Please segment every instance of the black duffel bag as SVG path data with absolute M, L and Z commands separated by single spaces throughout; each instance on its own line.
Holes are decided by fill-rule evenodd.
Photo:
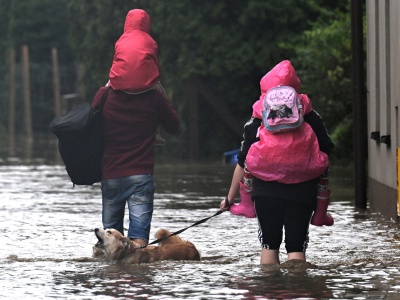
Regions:
M 51 132 L 57 136 L 59 152 L 64 163 L 68 174 L 71 180 L 74 185 L 92 185 L 97 182 L 100 182 L 102 177 L 102 158 L 104 150 L 104 143 L 102 127 L 102 110 L 110 90 L 110 87 L 101 87 L 95 96 L 93 103 L 98 97 L 102 97 L 99 107 L 94 108 L 88 103 L 83 103 L 76 105 L 65 115 L 54 119 L 49 126 Z

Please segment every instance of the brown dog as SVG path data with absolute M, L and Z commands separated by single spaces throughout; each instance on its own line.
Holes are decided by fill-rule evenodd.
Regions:
M 141 249 L 137 243 L 124 236 L 118 231 L 114 229 L 104 229 L 106 230 L 95 228 L 95 234 L 98 240 L 93 250 L 93 255 L 98 257 L 98 253 L 97 249 L 101 249 L 106 259 L 125 264 L 129 264 L 148 263 L 161 260 L 200 260 L 200 255 L 197 249 L 191 242 L 182 240 L 181 238 L 176 235 L 167 238 L 163 240 L 156 246 L 148 246 Z M 162 229 L 155 233 L 156 240 L 167 236 L 171 234 L 168 230 Z

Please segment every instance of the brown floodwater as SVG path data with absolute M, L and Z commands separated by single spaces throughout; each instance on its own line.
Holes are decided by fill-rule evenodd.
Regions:
M 400 299 L 400 236 L 398 224 L 369 211 L 356 211 L 353 206 L 353 182 L 347 169 L 333 168 L 331 173 L 332 203 L 329 209 L 336 222 L 332 227 L 310 227 L 310 241 L 307 253 L 308 263 L 287 263 L 283 245 L 281 251 L 282 264 L 278 269 L 259 265 L 260 246 L 257 237 L 257 220 L 234 216 L 226 212 L 183 232 L 180 237 L 192 241 L 201 252 L 202 260 L 198 262 L 182 262 L 172 261 L 128 266 L 91 259 L 92 247 L 97 241 L 93 229 L 101 226 L 101 198 L 99 185 L 73 188 L 62 166 L 53 166 L 38 163 L 31 165 L 15 162 L 0 165 L 0 299 L 280 299 Z M 155 208 L 151 234 L 161 227 L 176 231 L 217 212 L 219 204 L 229 188 L 233 166 L 218 164 L 192 164 L 188 165 L 163 165 L 156 168 L 156 185 Z

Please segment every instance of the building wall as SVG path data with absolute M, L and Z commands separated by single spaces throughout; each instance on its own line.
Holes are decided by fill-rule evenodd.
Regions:
M 366 33 L 367 49 L 367 94 L 368 116 L 368 133 L 372 135 L 368 142 L 368 152 L 369 200 L 370 208 L 376 210 L 389 217 L 397 218 L 397 148 L 400 147 L 399 135 L 400 75 L 400 0 L 366 0 L 366 11 L 367 29 Z M 390 144 L 384 139 L 390 135 Z

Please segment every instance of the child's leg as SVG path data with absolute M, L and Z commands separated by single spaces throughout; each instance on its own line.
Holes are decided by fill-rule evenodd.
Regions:
M 292 253 L 288 253 L 288 260 L 293 260 L 293 259 L 306 261 L 305 252 L 290 252 Z
M 279 255 L 279 250 L 273 250 L 262 248 L 261 253 L 260 264 L 271 264 L 278 265 L 280 264 Z
M 324 225 L 329 226 L 333 225 L 334 221 L 332 217 L 327 213 L 327 209 L 330 202 L 330 197 L 331 191 L 328 187 L 329 180 L 328 173 L 328 168 L 323 175 L 319 178 L 319 181 L 317 187 L 318 188 L 317 195 L 317 205 L 311 220 L 311 224 L 317 226 L 322 226 Z
M 153 88 L 154 89 L 155 89 L 161 93 L 164 97 L 165 98 L 169 100 L 168 96 L 165 90 L 160 81 L 159 80 Z
M 155 89 L 161 93 L 165 99 L 169 100 L 166 92 L 160 81 L 158 81 L 153 87 L 152 89 Z M 157 146 L 161 146 L 165 144 L 166 142 L 161 136 L 160 132 L 160 128 L 158 126 L 157 129 L 155 141 L 155 145 Z

